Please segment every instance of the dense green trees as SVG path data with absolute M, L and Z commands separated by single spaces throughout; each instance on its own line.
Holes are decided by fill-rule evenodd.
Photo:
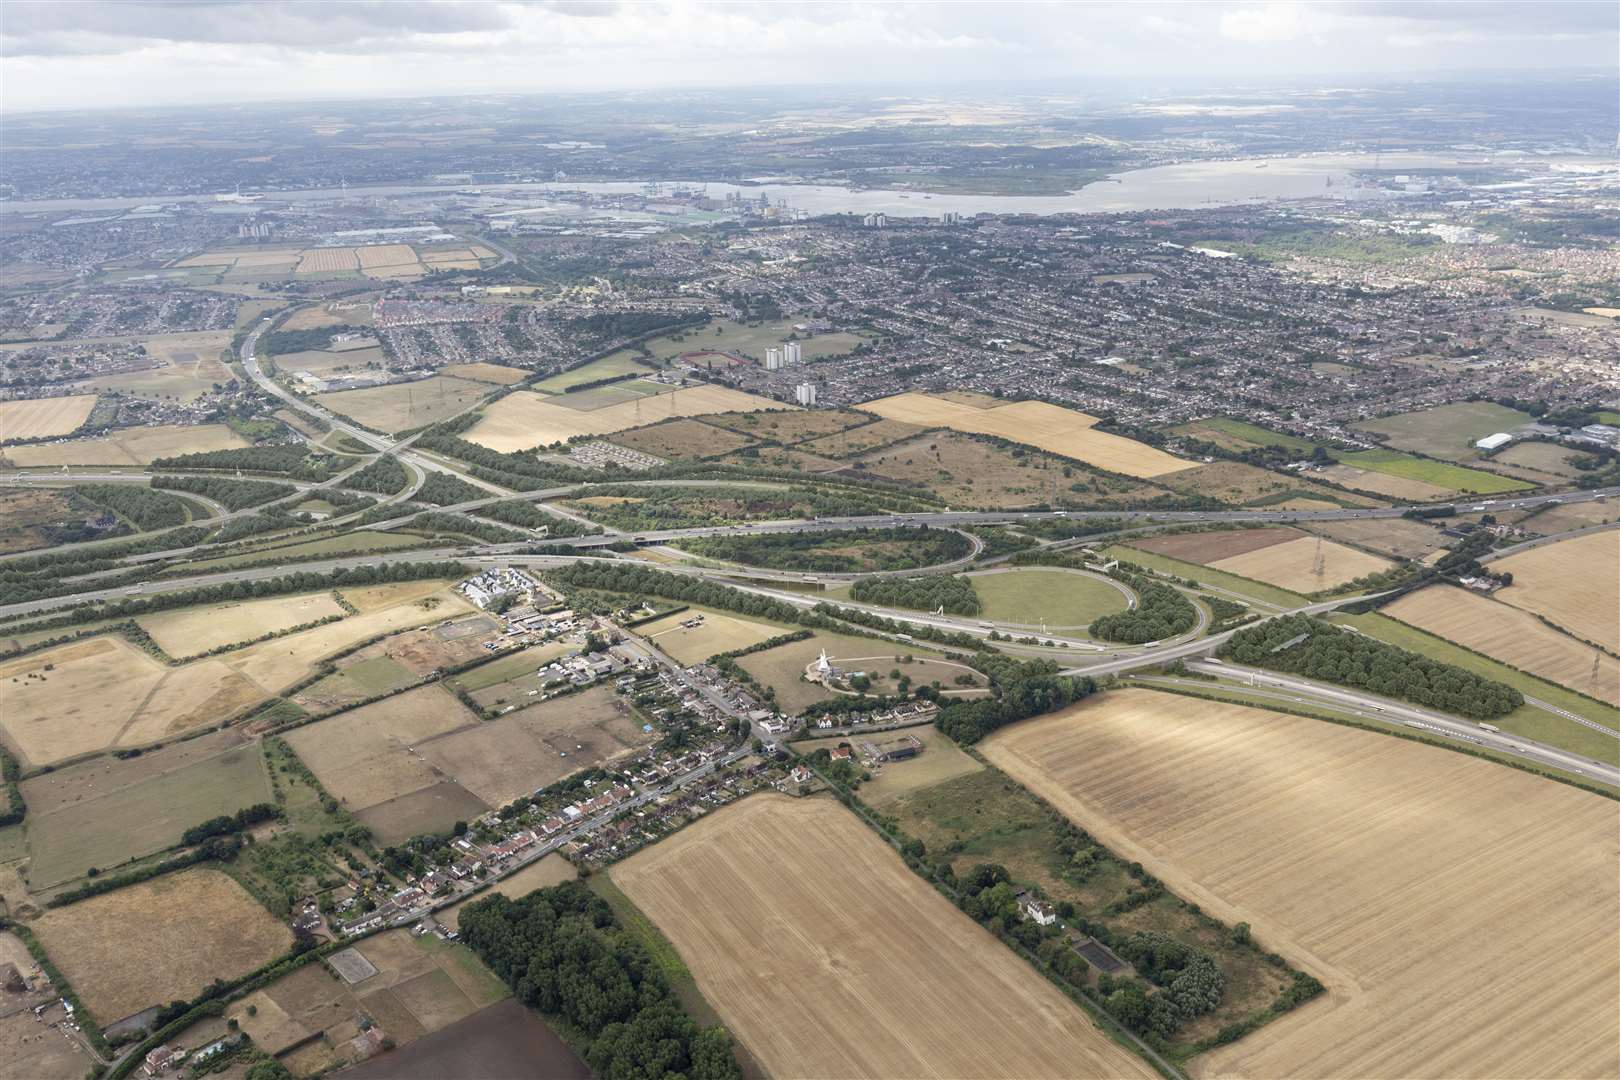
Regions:
M 409 479 L 406 468 L 393 456 L 380 456 L 358 472 L 343 480 L 344 486 L 354 489 L 389 494 L 395 494 L 407 486 Z
M 936 727 L 954 740 L 965 745 L 972 744 L 998 728 L 1022 719 L 1052 711 L 1084 698 L 1096 691 L 1096 682 L 1088 677 L 1072 677 L 1057 675 L 1057 665 L 1045 660 L 1021 662 L 998 653 L 979 653 L 968 662 L 990 679 L 994 696 L 984 699 L 954 702 L 942 707 L 935 720 Z
M 104 483 L 77 485 L 73 490 L 84 498 L 119 515 L 142 531 L 181 525 L 189 519 L 185 503 L 178 498 L 137 484 Z
M 1369 691 L 1473 719 L 1490 719 L 1507 715 L 1525 703 L 1520 691 L 1465 670 L 1301 614 L 1277 619 L 1235 633 L 1218 654 L 1225 659 Z
M 325 455 L 312 455 L 304 444 L 257 446 L 193 453 L 156 459 L 152 464 L 153 469 L 241 471 L 282 474 L 296 480 L 319 482 L 330 477 L 332 459 Z
M 473 501 L 489 497 L 490 493 L 448 473 L 430 472 L 415 497 L 421 501 L 441 506 Z
M 1224 991 L 1225 979 L 1213 959 L 1206 953 L 1155 931 L 1138 931 L 1115 944 L 1114 951 L 1133 965 L 1140 975 L 1162 989 L 1146 997 L 1146 1013 L 1140 1020 L 1146 1029 L 1167 1037 L 1183 1024 L 1218 1008 Z
M 201 496 L 220 503 L 233 512 L 294 495 L 297 489 L 288 484 L 261 481 L 201 476 L 157 476 L 150 481 L 153 488 L 180 491 Z
M 696 538 L 678 541 L 675 546 L 702 556 L 762 568 L 793 571 L 838 573 L 919 569 L 966 556 L 972 549 L 971 543 L 956 531 L 925 528 L 866 528 L 833 532 L 802 532 Z
M 183 845 L 197 844 L 212 837 L 225 836 L 242 831 L 250 826 L 282 817 L 282 810 L 275 803 L 258 803 L 242 809 L 230 815 L 221 815 L 185 830 L 180 841 Z
M 932 611 L 942 607 L 946 613 L 970 616 L 979 614 L 982 605 L 968 578 L 955 575 L 936 574 L 913 577 L 864 578 L 856 582 L 849 593 L 852 600 L 868 603 L 926 611 Z
M 684 1076 L 697 1080 L 733 1080 L 740 1077 L 728 1034 L 721 1028 L 703 1030 L 684 1012 L 651 957 L 636 939 L 620 928 L 607 904 L 578 881 L 535 891 L 516 901 L 498 894 L 470 903 L 458 918 L 463 939 L 525 1004 L 561 1019 L 584 1038 L 583 1056 L 595 1075 L 606 1080 L 638 1080 Z
M 1197 622 L 1197 611 L 1192 602 L 1171 586 L 1154 580 L 1144 574 L 1131 572 L 1122 566 L 1109 574 L 1132 588 L 1138 595 L 1138 606 L 1125 611 L 1100 617 L 1092 622 L 1089 629 L 1093 637 L 1135 645 L 1159 641 L 1191 631 Z
M 257 348 L 263 354 L 271 356 L 306 351 L 318 351 L 327 349 L 335 336 L 346 334 L 352 335 L 371 332 L 366 328 L 350 325 L 337 325 L 328 327 L 300 330 L 279 330 L 266 333 L 259 338 Z

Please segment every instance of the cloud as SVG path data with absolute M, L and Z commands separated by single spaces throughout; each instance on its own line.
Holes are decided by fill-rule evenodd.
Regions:
M 1273 3 L 1259 7 L 1225 11 L 1220 18 L 1220 31 L 1223 37 L 1244 43 L 1272 43 L 1292 40 L 1306 32 L 1305 18 L 1300 5 L 1289 3 Z
M 785 0 L 642 0 L 596 3 L 589 0 L 328 0 L 322 3 L 261 0 L 1 0 L 0 65 L 6 111 L 146 104 L 683 87 L 872 84 L 928 84 L 1088 79 L 1108 85 L 1296 75 L 1325 79 L 1372 73 L 1419 75 L 1460 68 L 1614 68 L 1620 7 L 1603 3 L 1414 3 L 1251 0 L 1110 3 L 880 2 Z

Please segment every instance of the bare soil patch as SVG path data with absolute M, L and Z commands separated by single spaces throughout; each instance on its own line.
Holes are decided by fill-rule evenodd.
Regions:
M 1223 559 L 1256 551 L 1298 539 L 1306 534 L 1292 528 L 1279 527 L 1183 533 L 1132 540 L 1132 546 L 1184 561 L 1207 565 Z

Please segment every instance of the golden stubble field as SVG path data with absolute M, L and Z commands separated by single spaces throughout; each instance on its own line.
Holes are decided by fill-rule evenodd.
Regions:
M 1302 537 L 1208 563 L 1212 568 L 1303 593 L 1333 588 L 1363 576 L 1379 572 L 1392 566 L 1393 562 L 1332 541 L 1311 537 Z M 1322 559 L 1322 576 L 1315 574 L 1315 563 L 1319 552 Z
M 996 436 L 1035 447 L 1090 464 L 1107 471 L 1140 478 L 1153 477 L 1196 467 L 1199 463 L 1178 458 L 1134 440 L 1093 430 L 1098 418 L 1041 401 L 1025 401 L 981 407 L 919 393 L 909 392 L 865 403 L 858 408 L 889 419 L 926 427 L 945 427 L 960 431 Z
M 166 653 L 177 658 L 187 657 L 330 617 L 344 615 L 344 610 L 328 592 L 165 611 L 139 617 L 136 621 Z
M 241 977 L 285 951 L 293 943 L 290 929 L 272 916 L 229 876 L 214 869 L 192 869 L 132 885 L 47 912 L 30 926 L 50 956 L 100 1023 L 109 1024 L 153 1005 L 191 998 L 214 979 Z
M 322 406 L 372 429 L 391 433 L 441 421 L 473 405 L 492 389 L 488 384 L 436 374 L 428 379 L 319 394 L 313 399 Z
M 1175 892 L 1229 923 L 1248 922 L 1258 940 L 1323 981 L 1329 993 L 1231 1045 L 1194 1060 L 1191 1072 L 1204 1077 L 1609 1077 L 1620 1074 L 1620 887 L 1615 871 L 1620 818 L 1612 801 L 1490 762 L 1375 733 L 1239 706 L 1136 690 L 1098 696 L 1060 713 L 1003 729 L 980 746 L 987 757 L 1125 858 L 1139 860 Z
M 0 738 L 32 768 L 115 747 L 139 746 L 205 725 L 226 721 L 307 675 L 322 658 L 370 638 L 465 613 L 472 607 L 440 582 L 415 582 L 350 590 L 346 595 L 361 613 L 335 622 L 175 666 L 166 665 L 116 635 L 104 635 L 47 649 L 0 663 Z M 255 631 L 241 616 L 256 603 L 273 606 L 298 599 L 258 601 L 229 610 L 203 633 L 238 640 Z M 206 608 L 176 611 L 153 617 L 170 645 L 184 652 L 185 638 L 176 636 L 176 628 L 206 620 Z M 296 611 L 283 611 L 280 618 L 301 618 Z
M 1515 583 L 1495 594 L 1500 601 L 1544 617 L 1577 636 L 1596 643 L 1611 652 L 1620 652 L 1620 558 L 1620 530 L 1609 529 L 1528 550 L 1488 564 L 1493 572 L 1512 572 Z
M 769 793 L 729 806 L 612 868 L 611 878 L 668 936 L 727 1026 L 771 1075 L 827 1077 L 1152 1077 L 1147 1065 L 1115 1043 L 1058 990 L 906 868 L 896 854 L 848 811 L 829 799 L 795 800 Z
M 69 434 L 81 427 L 93 410 L 96 400 L 96 394 L 81 394 L 70 396 L 0 402 L 0 440 L 7 441 L 49 437 Z
M 1620 661 L 1546 625 L 1533 615 L 1455 586 L 1435 585 L 1407 595 L 1384 608 L 1382 613 L 1530 673 L 1620 707 Z
M 124 466 L 146 465 L 158 458 L 195 452 L 247 447 L 250 443 L 223 424 L 165 425 L 123 428 L 90 438 L 72 439 L 60 442 L 5 448 L 4 455 L 19 467 L 55 467 L 65 465 L 91 465 Z
M 501 452 L 522 451 L 584 435 L 606 435 L 668 418 L 792 408 L 772 400 L 719 386 L 698 385 L 586 411 L 556 404 L 544 394 L 521 391 L 510 394 L 486 408 L 480 421 L 463 436 L 470 441 Z

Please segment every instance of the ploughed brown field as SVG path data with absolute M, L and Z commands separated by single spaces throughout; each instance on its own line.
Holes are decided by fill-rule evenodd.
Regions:
M 1620 885 L 1615 871 L 1620 815 L 1610 800 L 1481 759 L 1353 728 L 1240 706 L 1132 689 L 1098 696 L 1059 713 L 1003 729 L 980 746 L 987 757 L 1125 858 L 1138 860 L 1177 893 L 1228 923 L 1248 922 L 1258 940 L 1323 981 L 1329 993 L 1230 1045 L 1193 1059 L 1192 1074 L 1207 1077 L 1612 1077 L 1620 1074 Z
M 727 1026 L 771 1075 L 806 1077 L 1151 1077 L 1149 1067 L 1094 1026 L 1087 1016 L 1047 981 L 905 867 L 898 855 L 847 810 L 831 800 L 758 795 L 723 809 L 616 866 L 610 876 L 670 939 Z

